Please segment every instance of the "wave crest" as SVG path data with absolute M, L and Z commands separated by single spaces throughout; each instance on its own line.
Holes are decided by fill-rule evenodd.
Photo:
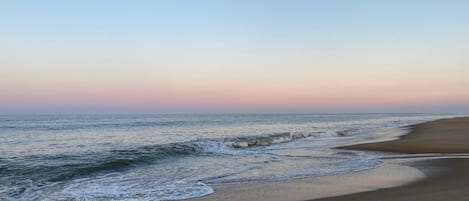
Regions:
M 244 148 L 258 146 L 267 146 L 275 144 L 289 142 L 298 139 L 312 137 L 316 138 L 324 136 L 325 132 L 286 132 L 282 133 L 277 133 L 269 135 L 254 136 L 248 137 L 237 138 L 237 139 L 233 141 L 229 141 L 225 143 L 227 146 L 235 148 Z M 341 137 L 347 135 L 349 131 L 336 131 L 335 136 Z

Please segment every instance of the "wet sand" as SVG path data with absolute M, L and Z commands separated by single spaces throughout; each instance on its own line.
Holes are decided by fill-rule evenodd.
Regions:
M 430 160 L 417 167 L 421 169 L 429 168 L 441 170 L 428 173 L 429 177 L 417 182 L 402 186 L 391 188 L 353 194 L 342 196 L 320 199 L 313 199 L 319 201 L 373 201 L 377 200 L 384 201 L 392 200 L 407 201 L 465 201 L 469 199 L 469 159 L 457 158 L 452 159 L 440 159 Z M 364 144 L 348 146 L 342 148 L 351 149 L 377 151 L 381 151 L 418 154 L 423 153 L 469 153 L 469 117 L 460 118 L 446 119 L 423 123 L 411 127 L 411 132 L 397 140 L 375 143 Z
M 432 168 L 440 171 L 432 171 L 429 177 L 420 181 L 406 185 L 392 188 L 388 188 L 367 192 L 353 194 L 342 196 L 319 199 L 311 199 L 317 201 L 393 201 L 397 200 L 402 201 L 467 201 L 469 198 L 469 159 L 440 159 L 427 161 L 418 168 Z
M 341 195 L 345 195 L 357 192 L 361 192 L 374 190 L 378 187 L 384 188 L 398 186 L 424 178 L 425 176 L 422 172 L 415 168 L 399 164 L 399 162 L 390 160 L 384 165 L 378 168 L 365 171 L 354 172 L 354 173 L 311 178 L 283 181 L 259 183 L 237 184 L 213 186 L 215 193 L 204 197 L 189 199 L 192 201 L 234 201 L 238 200 L 242 201 L 246 200 L 265 201 L 297 201 Z

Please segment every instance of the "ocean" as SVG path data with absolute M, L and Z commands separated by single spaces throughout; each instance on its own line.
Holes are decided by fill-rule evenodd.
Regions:
M 207 195 L 213 193 L 212 185 L 276 181 L 347 173 L 375 168 L 383 164 L 379 153 L 334 149 L 334 147 L 370 140 L 378 140 L 384 138 L 390 130 L 399 134 L 405 133 L 405 129 L 398 128 L 426 121 L 455 116 L 438 114 L 161 114 L 157 115 L 0 115 L 0 200 L 178 200 Z

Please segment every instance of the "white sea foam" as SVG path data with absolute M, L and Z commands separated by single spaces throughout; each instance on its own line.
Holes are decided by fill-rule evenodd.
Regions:
M 89 178 L 72 180 L 66 183 L 58 183 L 53 185 L 48 188 L 39 188 L 24 195 L 20 200 L 127 200 L 157 201 L 160 200 L 178 200 L 207 195 L 213 193 L 213 189 L 202 182 L 189 182 L 181 181 L 167 182 L 159 180 L 155 180 L 147 178 L 141 172 L 136 174 L 134 173 L 114 174 L 102 175 L 98 177 L 93 177 Z

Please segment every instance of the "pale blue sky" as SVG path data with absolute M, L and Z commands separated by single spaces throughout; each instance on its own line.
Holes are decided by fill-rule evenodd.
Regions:
M 80 111 L 87 108 L 92 112 L 107 111 L 195 112 L 212 111 L 351 111 L 397 111 L 401 108 L 424 107 L 415 111 L 468 110 L 469 93 L 463 90 L 469 87 L 469 1 L 443 0 L 368 0 L 252 1 L 58 1 L 4 1 L 0 2 L 0 79 L 0 92 L 5 96 L 0 102 L 0 111 Z M 100 98 L 68 100 L 72 92 L 78 97 L 92 96 Z M 260 103 L 274 97 L 283 97 L 264 107 Z M 213 101 L 212 93 L 233 101 Z M 340 98 L 351 101 L 327 103 Z M 376 100 L 364 96 L 376 93 Z M 390 101 L 389 93 L 394 93 L 397 98 Z M 344 97 L 344 93 L 357 94 Z M 116 97 L 125 101 L 115 101 Z M 133 104 L 141 104 L 137 109 Z M 54 109 L 53 105 L 61 105 Z

